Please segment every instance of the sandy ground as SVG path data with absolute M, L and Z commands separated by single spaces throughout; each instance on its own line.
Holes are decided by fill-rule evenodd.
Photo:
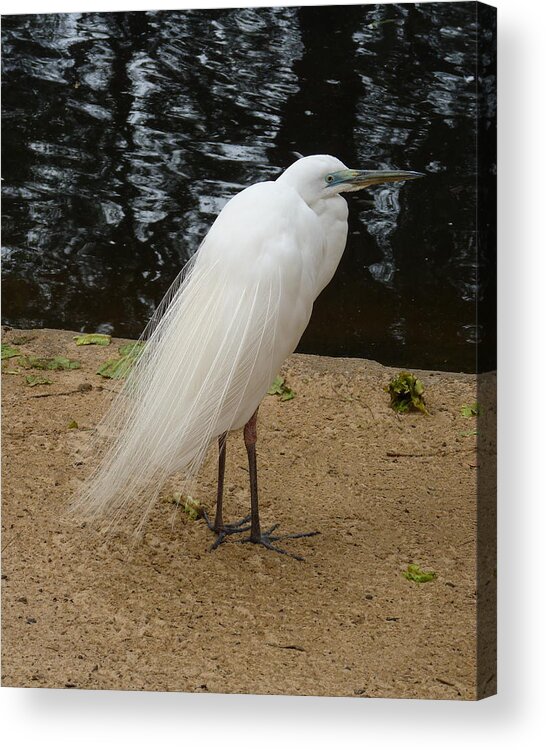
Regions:
M 52 385 L 27 386 L 14 358 L 4 362 L 3 389 L 3 686 L 14 686 L 470 699 L 476 698 L 476 456 L 475 419 L 461 416 L 461 405 L 477 401 L 475 376 L 422 371 L 430 414 L 395 415 L 383 387 L 397 371 L 369 361 L 293 355 L 282 371 L 297 396 L 289 402 L 268 395 L 260 410 L 258 455 L 263 525 L 279 522 L 284 532 L 319 530 L 320 536 L 284 542 L 286 548 L 305 556 L 304 562 L 231 540 L 210 554 L 211 535 L 202 520 L 192 521 L 180 510 L 173 516 L 175 479 L 167 486 L 138 544 L 120 532 L 113 537 L 59 520 L 73 491 L 91 467 L 77 458 L 119 384 L 96 375 L 98 365 L 116 354 L 117 339 L 108 347 L 76 347 L 71 331 L 7 331 L 3 338 L 27 354 L 64 355 L 81 361 L 82 369 L 50 374 Z M 249 513 L 248 476 L 242 435 L 232 434 L 228 445 L 225 509 L 233 520 Z M 216 469 L 212 451 L 195 494 L 213 513 Z M 409 562 L 437 572 L 437 579 L 420 585 L 402 577 Z

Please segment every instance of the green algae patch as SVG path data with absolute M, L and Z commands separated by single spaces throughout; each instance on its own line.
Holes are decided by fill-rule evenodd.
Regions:
M 93 345 L 106 346 L 110 345 L 111 341 L 111 336 L 106 334 L 94 333 L 89 334 L 84 334 L 74 337 L 74 340 L 77 346 L 84 346 Z
M 1 360 L 9 359 L 10 358 L 20 356 L 21 352 L 10 344 L 1 344 Z
M 406 570 L 402 574 L 406 579 L 418 583 L 425 583 L 433 580 L 437 578 L 437 573 L 433 571 L 423 571 L 418 564 L 409 564 Z
M 412 410 L 416 410 L 428 415 L 429 413 L 426 407 L 424 397 L 424 386 L 422 382 L 412 374 L 403 370 L 395 377 L 390 382 L 384 389 L 390 396 L 390 406 L 396 412 L 401 414 L 406 413 Z
M 468 405 L 466 404 L 461 407 L 461 415 L 466 418 L 476 417 L 480 415 L 480 408 L 479 404 L 475 402 L 475 403 Z
M 44 357 L 39 357 L 32 355 L 26 355 L 21 357 L 18 363 L 25 369 L 54 370 L 72 370 L 81 368 L 81 363 L 76 360 L 72 360 L 63 356 L 58 356 L 50 358 Z
M 104 378 L 117 379 L 122 379 L 126 377 L 130 370 L 134 362 L 129 358 L 121 358 L 115 359 L 108 360 L 99 367 L 96 373 Z
M 294 398 L 296 394 L 287 384 L 282 376 L 278 375 L 274 380 L 268 391 L 267 390 L 268 395 L 275 395 L 279 396 L 281 401 L 288 401 Z
M 184 495 L 178 491 L 172 494 L 172 502 L 178 506 L 181 506 L 183 511 L 190 521 L 195 521 L 202 517 L 203 513 L 203 509 L 200 502 L 196 499 L 189 495 Z
M 134 359 L 138 358 L 142 352 L 145 346 L 145 342 L 136 342 L 132 343 L 123 345 L 118 348 L 119 353 L 123 356 L 131 357 Z
M 97 373 L 105 378 L 116 379 L 122 379 L 126 377 L 142 352 L 145 346 L 144 342 L 137 342 L 123 345 L 118 348 L 121 357 L 108 360 L 98 368 Z
M 49 385 L 53 383 L 48 377 L 41 375 L 27 375 L 25 379 L 26 384 L 30 387 L 34 387 L 40 385 Z

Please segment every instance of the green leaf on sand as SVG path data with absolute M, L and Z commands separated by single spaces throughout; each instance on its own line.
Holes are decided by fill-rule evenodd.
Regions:
M 18 356 L 21 354 L 19 350 L 9 344 L 1 344 L 1 360 L 7 359 Z
M 125 378 L 138 358 L 141 354 L 145 345 L 143 341 L 129 344 L 123 345 L 117 349 L 122 356 L 116 359 L 110 359 L 100 366 L 96 373 L 105 378 L 118 379 Z
M 135 359 L 142 353 L 145 343 L 143 342 L 136 342 L 134 343 L 126 344 L 119 347 L 118 352 L 123 356 L 127 356 L 131 357 Z
M 72 370 L 81 368 L 81 363 L 76 360 L 72 360 L 66 357 L 62 356 L 57 356 L 50 359 L 47 369 L 52 370 Z
M 58 356 L 51 358 L 39 357 L 32 355 L 22 356 L 18 363 L 26 369 L 55 370 L 69 370 L 78 369 L 82 366 L 80 362 L 76 360 L 71 360 L 63 356 Z
M 280 401 L 288 401 L 294 398 L 296 394 L 286 383 L 284 378 L 279 375 L 274 380 L 268 391 L 268 395 L 276 395 L 280 396 Z
M 277 376 L 274 380 L 268 391 L 268 395 L 282 395 L 282 389 L 284 382 L 284 378 Z
M 108 346 L 111 342 L 111 336 L 106 334 L 94 333 L 89 334 L 84 334 L 74 337 L 75 342 L 77 346 L 96 345 L 104 346 Z
M 102 364 L 97 371 L 98 374 L 105 378 L 116 379 L 121 379 L 126 377 L 134 363 L 134 359 L 129 357 L 124 357 L 117 359 L 111 359 Z
M 409 564 L 406 571 L 403 572 L 403 576 L 408 580 L 413 581 L 417 583 L 424 583 L 433 580 L 437 577 L 437 573 L 433 571 L 423 571 L 418 564 Z
M 77 429 L 78 427 L 78 423 L 74 420 L 72 420 L 68 423 L 67 428 L 70 429 Z
M 183 510 L 190 520 L 194 521 L 201 517 L 203 513 L 203 509 L 199 501 L 188 495 L 184 495 L 179 492 L 175 492 L 172 497 L 172 502 L 178 506 L 182 505 Z
M 199 501 L 190 496 L 186 496 L 184 502 L 184 511 L 190 520 L 194 521 L 198 519 L 202 514 L 202 509 Z
M 34 340 L 36 336 L 32 334 L 24 334 L 22 335 L 17 335 L 12 338 L 12 344 L 16 346 L 25 345 Z
M 480 409 L 479 404 L 475 402 L 475 403 L 468 405 L 463 405 L 461 408 L 461 416 L 468 418 L 480 415 Z
M 390 406 L 398 413 L 406 413 L 412 409 L 418 410 L 425 414 L 429 414 L 424 401 L 424 387 L 423 382 L 407 371 L 402 371 L 394 378 L 390 382 L 384 389 L 390 396 Z
M 52 384 L 52 381 L 48 378 L 44 376 L 40 375 L 27 375 L 26 378 L 26 384 L 31 387 L 34 387 L 38 385 L 45 385 Z

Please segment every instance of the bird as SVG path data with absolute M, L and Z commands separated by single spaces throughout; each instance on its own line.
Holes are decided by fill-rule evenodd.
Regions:
M 184 478 L 184 486 L 190 488 L 212 444 L 218 442 L 218 478 L 214 521 L 202 512 L 207 524 L 216 537 L 212 550 L 234 534 L 243 535 L 237 541 L 253 543 L 300 560 L 304 557 L 287 550 L 278 541 L 316 535 L 318 531 L 281 535 L 275 534 L 278 524 L 266 530 L 260 524 L 256 448 L 258 408 L 286 358 L 294 352 L 310 320 L 316 298 L 333 277 L 345 248 L 348 232 L 348 204 L 342 194 L 361 190 L 377 184 L 412 180 L 422 176 L 420 172 L 388 169 L 374 170 L 350 169 L 336 157 L 318 154 L 298 158 L 274 180 L 258 182 L 242 190 L 224 205 L 199 247 L 172 284 L 144 331 L 142 349 L 123 387 L 97 428 L 95 449 L 99 456 L 98 465 L 83 483 L 71 506 L 71 513 L 86 521 L 101 521 L 109 530 L 129 523 L 137 535 L 141 531 L 169 475 L 179 472 Z M 229 525 L 223 515 L 224 477 L 228 434 L 242 428 L 248 459 L 250 483 L 250 515 Z

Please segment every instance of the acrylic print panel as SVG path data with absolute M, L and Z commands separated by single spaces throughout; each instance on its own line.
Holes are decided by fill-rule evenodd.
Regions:
M 495 692 L 495 10 L 478 2 L 5 16 L 2 25 L 4 180 L 3 346 L 4 439 L 3 554 L 3 684 L 7 686 L 477 700 Z M 140 345 L 133 345 L 153 315 Z M 154 313 L 173 281 L 167 302 Z

